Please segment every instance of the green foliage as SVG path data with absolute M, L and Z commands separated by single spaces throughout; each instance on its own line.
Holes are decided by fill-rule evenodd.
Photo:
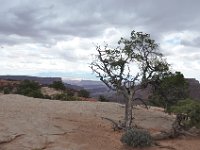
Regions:
M 66 93 L 60 93 L 62 94 L 58 94 L 54 95 L 52 99 L 55 100 L 68 101 L 79 101 L 80 99 L 74 96 L 71 96 Z
M 72 96 L 70 101 L 81 101 L 81 99 L 80 98 L 76 96 Z
M 43 94 L 41 93 L 41 89 L 40 85 L 36 82 L 28 80 L 25 80 L 21 82 L 21 83 L 17 88 L 17 94 L 19 94 L 31 97 L 38 98 L 43 98 Z
M 72 90 L 68 89 L 66 90 L 68 91 L 66 91 L 68 95 L 69 96 L 73 97 L 74 96 L 74 92 Z
M 153 141 L 152 137 L 150 136 L 149 132 L 145 131 L 146 130 L 136 129 L 132 129 L 128 130 L 123 134 L 121 138 L 121 142 L 127 144 L 128 146 L 135 147 L 144 147 L 151 146 L 151 145 Z
M 51 99 L 51 96 L 47 95 L 43 95 L 43 98 L 46 99 Z
M 38 90 L 30 91 L 25 95 L 27 96 L 37 98 L 44 98 L 43 94 L 41 92 L 39 88 Z
M 60 100 L 67 100 L 68 99 L 68 95 L 65 93 L 60 93 L 62 94 L 57 94 L 53 95 L 53 98 L 51 99 Z
M 95 47 L 98 53 L 95 60 L 90 65 L 91 69 L 95 72 L 102 82 L 104 82 L 109 88 L 123 92 L 124 89 L 131 90 L 128 88 L 134 88 L 135 85 L 139 83 L 147 84 L 153 77 L 169 70 L 169 64 L 163 59 L 163 55 L 158 50 L 158 46 L 155 41 L 151 39 L 150 35 L 145 33 L 132 31 L 129 39 L 121 38 L 118 43 L 119 45 L 113 49 L 106 45 L 103 49 L 99 46 Z
M 39 83 L 35 82 L 36 81 L 25 80 L 23 81 L 22 81 L 18 87 L 18 91 L 19 90 L 23 89 L 21 90 L 29 88 L 30 89 L 35 90 L 40 89 L 40 87 Z
M 184 99 L 188 97 L 188 84 L 185 80 L 183 74 L 182 74 L 179 72 L 175 72 L 174 74 L 172 73 L 162 74 L 164 75 L 160 76 L 153 88 L 153 93 L 150 98 L 150 104 L 161 107 L 165 108 L 167 111 L 171 108 L 170 107 L 176 104 L 178 100 Z
M 183 125 L 187 127 L 197 126 L 195 127 L 200 128 L 200 102 L 189 99 L 185 99 L 187 100 L 178 101 L 177 105 L 171 107 L 170 112 L 173 112 L 177 114 L 185 114 L 187 117 L 188 118 L 181 123 L 185 124 Z
M 5 87 L 4 86 L 3 91 L 4 94 L 8 94 L 12 93 L 13 90 L 12 87 L 11 87 L 7 86 L 9 87 Z
M 106 96 L 100 95 L 98 99 L 100 102 L 109 102 L 109 100 L 104 97 Z
M 89 91 L 88 91 L 84 89 L 83 89 L 79 91 L 78 94 L 79 97 L 89 98 L 90 96 L 90 95 Z
M 57 90 L 65 90 L 66 88 L 63 82 L 61 81 L 54 81 L 49 87 L 53 88 Z

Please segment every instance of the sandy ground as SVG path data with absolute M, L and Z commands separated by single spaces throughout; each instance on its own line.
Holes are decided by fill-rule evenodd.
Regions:
M 55 101 L 40 99 L 36 99 L 18 95 L 0 95 L 0 150 L 74 150 L 133 150 L 133 148 L 129 148 L 120 142 L 121 132 L 114 132 L 111 128 L 110 122 L 101 119 L 101 117 L 107 117 L 116 120 L 123 119 L 124 109 L 123 105 L 112 103 L 90 102 L 71 102 Z M 136 107 L 134 112 L 136 117 L 135 121 L 138 126 L 148 129 L 152 132 L 156 132 L 160 130 L 169 130 L 174 117 L 166 115 L 160 110 L 156 110 L 155 108 L 147 110 L 140 107 Z M 160 141 L 161 144 L 171 146 L 178 150 L 200 150 L 200 139 L 198 138 L 193 139 L 183 138 L 179 139 Z M 144 148 L 143 150 L 159 150 L 159 147 Z M 166 150 L 163 147 L 162 150 Z

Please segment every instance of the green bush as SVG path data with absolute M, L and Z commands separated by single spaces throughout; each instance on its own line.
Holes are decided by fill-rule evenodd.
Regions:
M 53 88 L 57 90 L 65 90 L 66 88 L 62 81 L 55 81 L 50 85 L 48 86 L 52 88 Z
M 127 144 L 128 146 L 135 147 L 144 147 L 151 146 L 151 145 L 153 141 L 152 137 L 150 136 L 149 132 L 145 131 L 146 130 L 136 129 L 132 129 L 128 130 L 123 134 L 121 138 L 121 142 Z
M 68 95 L 69 96 L 73 97 L 75 94 L 72 90 L 67 89 L 66 91 Z
M 40 87 L 39 83 L 35 82 L 36 81 L 25 80 L 23 81 L 22 81 L 18 87 L 18 90 L 23 90 L 29 88 L 33 90 L 41 89 L 40 88 Z
M 43 98 L 46 99 L 51 99 L 51 96 L 47 95 L 43 95 Z
M 32 90 L 27 93 L 26 96 L 37 98 L 44 98 L 44 96 L 39 89 L 37 90 Z
M 180 101 L 179 101 L 176 106 L 172 106 L 170 110 L 170 111 L 175 113 L 178 114 L 184 114 L 186 115 L 188 119 L 183 121 L 182 123 L 186 126 L 190 127 L 195 126 L 198 128 L 200 128 L 200 102 L 189 99 L 184 100 Z
M 58 100 L 67 100 L 68 96 L 66 93 L 61 93 L 63 94 L 57 94 L 53 95 L 53 99 Z
M 100 95 L 98 99 L 100 102 L 109 102 L 109 100 L 104 97 L 106 96 Z
M 76 101 L 81 100 L 79 98 L 74 96 L 70 96 L 66 93 L 61 93 L 63 94 L 58 94 L 54 95 L 52 99 L 55 100 L 68 101 Z
M 83 89 L 79 91 L 78 94 L 79 97 L 89 98 L 90 96 L 90 94 L 87 90 Z
M 43 94 L 41 92 L 41 88 L 39 84 L 39 83 L 32 81 L 28 80 L 24 80 L 24 82 L 23 80 L 17 88 L 17 92 L 15 93 L 31 97 L 38 98 L 44 98 Z
M 74 96 L 72 96 L 69 101 L 80 101 L 82 100 L 78 97 Z
M 181 72 L 177 72 L 173 73 L 170 73 L 164 74 L 158 78 L 151 88 L 152 92 L 151 90 L 152 95 L 149 97 L 149 101 L 150 105 L 158 106 L 159 107 L 163 107 L 167 112 L 169 111 L 171 106 L 175 106 L 178 101 L 181 100 L 186 99 L 188 96 L 188 83 Z
M 3 91 L 4 94 L 8 94 L 12 93 L 12 90 L 14 90 L 10 87 L 5 87 L 4 86 Z

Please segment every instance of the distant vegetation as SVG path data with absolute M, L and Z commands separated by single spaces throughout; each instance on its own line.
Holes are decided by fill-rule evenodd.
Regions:
M 77 92 L 77 94 L 78 92 L 78 97 L 77 96 L 76 97 L 74 92 L 72 92 L 72 90 L 66 88 L 63 82 L 61 81 L 54 81 L 53 84 L 52 84 L 48 86 L 57 90 L 60 90 L 65 91 L 61 94 L 57 94 L 52 97 L 52 99 L 67 101 L 73 101 L 80 100 L 80 98 L 78 98 L 79 97 L 89 98 L 90 97 L 90 93 L 86 90 L 83 89 Z
M 79 97 L 89 98 L 90 96 L 90 95 L 89 91 L 88 91 L 84 89 L 83 89 L 79 91 L 78 94 Z
M 5 87 L 1 88 L 1 91 L 5 94 L 9 94 L 13 92 L 13 88 L 10 86 Z
M 72 96 L 66 93 L 61 93 L 63 94 L 57 94 L 53 95 L 52 99 L 56 100 L 67 101 L 80 101 L 80 98 L 76 97 L 77 96 Z
M 70 101 L 75 101 L 82 100 L 77 96 L 88 98 L 89 96 L 89 92 L 85 90 L 77 91 L 71 90 L 73 89 L 66 88 L 62 81 L 54 81 L 51 85 L 50 83 L 49 87 L 54 89 L 57 91 L 59 91 L 59 93 L 51 95 L 51 93 L 46 95 L 42 93 L 42 85 L 41 85 L 37 82 L 30 80 L 23 80 L 25 81 L 20 81 L 18 85 L 14 87 L 13 87 L 10 85 L 2 87 L 1 88 L 0 90 L 5 94 L 11 94 L 9 93 L 24 95 L 30 97 L 38 98 L 55 100 Z M 77 94 L 74 93 L 78 92 L 77 93 Z
M 57 90 L 65 90 L 66 88 L 63 82 L 61 81 L 54 81 L 53 83 L 48 86 Z
M 101 95 L 100 95 L 98 99 L 100 102 L 109 102 L 109 101 L 105 96 Z
M 184 99 L 186 100 L 178 101 L 178 103 L 176 105 L 171 107 L 170 112 L 174 112 L 176 114 L 182 114 L 182 116 L 186 117 L 182 120 L 181 121 L 182 126 L 183 126 L 187 129 L 188 129 L 194 126 L 198 128 L 200 128 L 200 103 L 199 101 L 195 101 L 190 99 Z
M 22 81 L 18 87 L 17 86 L 17 90 L 16 93 L 19 94 L 31 97 L 38 98 L 44 98 L 44 96 L 41 92 L 41 85 L 40 87 L 39 83 L 33 81 L 27 80 L 23 80 L 25 81 Z

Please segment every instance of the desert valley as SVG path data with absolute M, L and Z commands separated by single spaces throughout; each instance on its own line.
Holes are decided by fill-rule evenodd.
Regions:
M 138 148 L 131 148 L 120 142 L 123 131 L 113 131 L 112 127 L 112 123 L 104 118 L 109 118 L 117 122 L 123 120 L 125 105 L 120 103 L 112 102 L 86 101 L 65 101 L 44 99 L 34 98 L 16 94 L 2 94 L 0 96 L 0 149 L 3 150 L 75 150 L 108 150 L 112 149 L 121 150 L 135 150 Z M 175 120 L 175 115 L 170 115 L 164 112 L 164 109 L 151 106 L 147 109 L 142 105 L 135 105 L 133 111 L 135 117 L 133 121 L 136 127 L 148 130 L 152 136 L 156 136 L 164 131 L 166 132 L 171 130 L 173 121 Z M 181 136 L 177 138 L 158 140 L 159 145 L 154 145 L 149 148 L 141 148 L 144 150 L 157 150 L 161 149 L 165 150 L 169 149 L 180 150 L 187 150 L 192 148 L 192 150 L 199 150 L 200 145 L 199 141 L 200 137 L 186 136 Z M 49 90 L 49 94 L 57 93 L 57 92 Z

